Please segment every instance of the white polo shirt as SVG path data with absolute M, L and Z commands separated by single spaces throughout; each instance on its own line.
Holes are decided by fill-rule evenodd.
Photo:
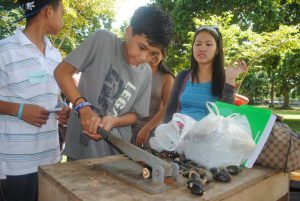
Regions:
M 46 36 L 44 40 L 46 45 L 45 56 L 40 51 L 23 33 L 21 29 L 17 29 L 16 34 L 0 41 L 0 100 L 9 102 L 39 105 L 48 109 L 55 108 L 58 100 L 59 89 L 53 76 L 53 72 L 55 68 L 61 61 L 61 56 L 58 50 L 54 47 Z M 39 128 L 29 124 L 13 116 L 5 115 L 0 115 L 0 178 L 6 178 L 6 175 L 22 175 L 37 172 L 37 166 L 42 165 L 49 164 L 58 162 L 60 158 L 58 131 L 58 126 L 55 113 L 51 113 L 46 124 Z

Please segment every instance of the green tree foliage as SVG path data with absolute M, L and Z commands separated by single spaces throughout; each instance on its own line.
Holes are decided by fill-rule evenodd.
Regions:
M 66 54 L 73 50 L 77 46 L 88 36 L 93 33 L 98 29 L 103 28 L 110 29 L 112 21 L 114 18 L 114 1 L 108 0 L 92 0 L 86 1 L 68 0 L 64 0 L 65 11 L 64 22 L 64 28 L 61 33 L 57 36 L 51 38 L 54 43 L 62 52 Z
M 186 44 L 188 40 L 188 32 L 195 30 L 195 24 L 193 19 L 210 19 L 211 15 L 221 16 L 225 13 L 231 12 L 232 16 L 230 20 L 230 24 L 236 24 L 243 30 L 251 29 L 252 31 L 257 33 L 274 31 L 278 29 L 281 24 L 290 25 L 297 25 L 300 21 L 300 2 L 297 0 L 282 1 L 278 0 L 235 0 L 231 1 L 221 0 L 208 0 L 204 1 L 192 0 L 153 0 L 153 4 L 158 6 L 167 11 L 172 16 L 175 26 L 175 33 L 174 40 L 169 49 L 171 55 L 168 61 L 168 64 L 176 69 L 184 62 L 181 58 L 188 50 L 184 44 Z
M 100 28 L 110 29 L 113 20 L 115 15 L 115 0 L 91 0 L 87 1 L 67 0 L 63 0 L 65 8 L 64 23 L 64 28 L 58 36 L 51 36 L 50 39 L 55 46 L 60 49 L 60 50 L 64 56 L 71 51 L 77 46 L 89 35 L 93 33 Z M 25 22 L 23 21 L 18 24 L 11 23 L 15 20 L 22 16 L 22 10 L 18 8 L 17 4 L 14 4 L 13 1 L 8 1 L 0 0 L 1 5 L 0 10 L 1 17 L 0 20 L 0 38 L 3 38 L 13 34 L 17 26 L 22 26 Z
M 276 81 L 275 83 L 275 72 L 277 71 L 279 63 L 281 58 L 279 54 L 266 54 L 268 55 L 264 55 L 264 56 L 260 62 L 262 67 L 262 68 L 258 70 L 261 72 L 263 71 L 267 73 L 266 80 L 268 80 L 268 83 L 270 83 L 270 97 L 271 101 L 269 105 L 269 107 L 273 107 L 274 106 L 274 102 L 275 88 Z
M 300 47 L 299 49 L 288 52 L 284 54 L 281 58 L 280 64 L 278 69 L 276 73 L 276 76 L 278 80 L 278 83 L 280 91 L 283 96 L 284 100 L 284 103 L 283 108 L 289 108 L 289 99 L 290 95 L 299 95 L 299 91 L 297 92 L 299 88 L 300 72 Z M 290 92 L 294 92 L 294 94 L 290 94 Z
M 299 32 L 300 28 L 300 25 L 291 26 L 281 25 L 278 30 L 271 32 L 259 34 L 262 39 L 263 39 L 260 44 L 260 48 L 263 52 L 257 60 L 256 62 L 261 64 L 264 68 L 258 70 L 266 71 L 268 75 L 268 80 L 271 85 L 270 88 L 271 106 L 273 106 L 274 92 L 275 92 L 284 98 L 284 107 L 289 109 L 289 90 L 296 90 L 297 86 L 298 85 L 292 84 L 296 81 L 287 81 L 291 79 L 291 74 L 299 74 L 299 68 L 295 68 L 296 66 L 291 66 L 290 63 L 282 62 L 286 59 L 286 55 L 293 55 L 297 52 L 300 47 L 300 36 Z M 294 59 L 296 57 L 291 57 Z M 284 71 L 281 69 L 285 69 Z
M 2 0 L 0 0 L 0 39 L 2 39 L 11 35 L 13 35 L 14 32 L 17 26 L 17 24 L 11 23 L 22 16 L 21 11 L 12 1 Z
M 276 85 L 270 86 L 271 81 L 280 74 L 281 65 L 287 65 L 287 63 L 279 62 L 290 52 L 299 49 L 300 45 L 300 25 L 300 0 L 294 0 L 283 1 L 277 0 L 235 0 L 231 1 L 219 0 L 200 1 L 194 0 L 174 0 L 170 1 L 154 0 L 154 4 L 167 11 L 173 18 L 175 26 L 175 32 L 174 41 L 169 48 L 169 55 L 167 63 L 174 72 L 177 72 L 184 68 L 188 68 L 189 64 L 191 47 L 191 42 L 194 30 L 201 25 L 218 25 L 223 35 L 224 42 L 225 58 L 227 63 L 241 58 L 246 59 L 250 69 L 241 88 L 239 88 L 240 92 L 249 95 L 254 101 L 264 98 L 269 94 L 273 97 L 272 93 L 267 93 L 266 90 L 279 89 L 279 86 L 283 81 L 284 76 L 279 77 L 274 83 Z M 245 79 L 241 78 L 240 82 Z M 287 73 L 286 71 L 281 73 Z
M 240 93 L 249 98 L 249 103 L 252 104 L 259 103 L 263 101 L 264 97 L 267 97 L 269 90 L 268 85 L 266 81 L 268 78 L 268 77 L 264 71 L 253 72 L 252 68 L 243 82 L 243 86 L 240 91 Z
M 299 23 L 300 17 L 300 4 L 299 0 L 230 0 L 232 1 L 224 0 L 206 0 L 202 1 L 196 0 L 153 0 L 154 4 L 162 8 L 170 13 L 176 23 L 176 27 L 178 31 L 191 30 L 193 27 L 192 18 L 207 18 L 211 15 L 220 15 L 225 12 L 229 11 L 233 13 L 233 23 L 239 24 L 243 29 L 247 29 L 251 25 L 254 31 L 258 32 L 267 31 L 272 31 L 277 30 L 280 24 L 294 25 Z

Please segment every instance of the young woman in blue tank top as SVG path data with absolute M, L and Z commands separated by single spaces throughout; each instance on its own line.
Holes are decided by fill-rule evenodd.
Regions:
M 228 66 L 225 71 L 224 66 L 224 59 L 222 35 L 221 34 L 216 26 L 201 26 L 196 31 L 192 45 L 191 68 L 188 70 L 183 71 L 178 74 L 175 80 L 165 115 L 164 122 L 167 122 L 171 120 L 174 113 L 177 112 L 190 116 L 196 120 L 200 120 L 209 113 L 205 103 L 208 101 L 214 101 L 218 100 L 226 102 L 233 103 L 234 99 L 234 91 L 235 81 L 238 76 L 248 70 L 246 63 L 243 60 L 239 61 L 237 67 Z

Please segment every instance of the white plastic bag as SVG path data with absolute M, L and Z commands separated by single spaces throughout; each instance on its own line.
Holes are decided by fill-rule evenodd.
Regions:
M 206 117 L 195 123 L 194 127 L 185 135 L 180 142 L 177 150 L 180 154 L 184 154 L 186 158 L 194 161 L 208 168 L 232 165 L 241 165 L 244 161 L 248 159 L 255 149 L 256 145 L 252 138 L 251 131 L 247 117 L 243 115 L 235 114 L 225 117 L 221 116 L 216 105 L 210 102 L 206 103 L 209 113 Z M 210 108 L 214 108 L 215 112 Z
M 192 118 L 186 115 L 181 114 L 176 112 L 173 116 L 171 121 L 166 124 L 162 124 L 158 126 L 155 130 L 155 136 L 151 138 L 150 138 L 149 142 L 152 149 L 159 151 L 167 150 L 168 151 L 174 151 L 177 147 L 179 142 L 188 132 L 193 126 L 196 121 Z

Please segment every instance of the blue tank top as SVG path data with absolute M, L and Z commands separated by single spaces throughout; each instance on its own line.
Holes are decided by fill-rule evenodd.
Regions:
M 206 105 L 206 101 L 210 101 L 214 102 L 218 99 L 214 96 L 213 96 L 211 92 L 212 86 L 211 82 L 203 83 L 193 83 L 192 84 L 190 80 L 188 80 L 181 95 L 180 100 L 180 113 L 187 115 L 195 119 L 195 120 L 199 120 L 206 116 L 208 112 Z

